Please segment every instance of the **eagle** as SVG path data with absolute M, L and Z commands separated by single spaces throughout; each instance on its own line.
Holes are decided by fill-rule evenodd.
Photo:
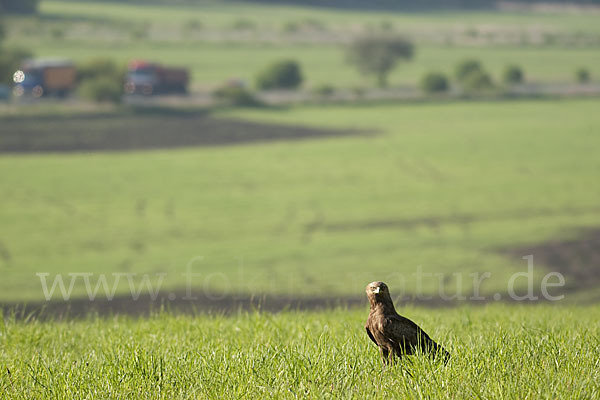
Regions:
M 395 356 L 400 359 L 404 355 L 414 354 L 418 349 L 433 356 L 442 356 L 445 364 L 451 355 L 441 346 L 434 341 L 417 325 L 412 321 L 400 315 L 396 311 L 387 286 L 384 282 L 376 281 L 367 285 L 366 293 L 370 303 L 370 312 L 365 327 L 368 336 L 378 347 L 384 364 L 388 364 L 394 361 Z

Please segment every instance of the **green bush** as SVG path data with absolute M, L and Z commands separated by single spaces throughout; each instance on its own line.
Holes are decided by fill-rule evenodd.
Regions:
M 379 23 L 379 28 L 381 31 L 382 32 L 393 32 L 395 28 L 393 22 L 389 20 L 384 20 Z
M 352 94 L 357 98 L 364 98 L 367 92 L 365 88 L 360 86 L 356 86 L 351 89 Z
M 100 77 L 109 77 L 119 81 L 121 84 L 125 78 L 126 68 L 123 66 L 119 66 L 116 62 L 109 58 L 94 58 L 78 65 L 78 80 L 81 82 L 90 79 L 94 79 Z
M 256 29 L 256 24 L 251 20 L 243 18 L 239 18 L 234 21 L 231 26 L 233 30 L 240 31 L 251 31 L 255 29 Z
M 5 35 L 4 26 L 1 19 L 0 22 L 0 85 L 4 84 L 9 86 L 13 84 L 13 73 L 20 68 L 24 60 L 32 56 L 31 52 L 21 49 L 15 49 L 2 47 L 2 43 Z
M 447 91 L 449 88 L 449 84 L 448 79 L 443 73 L 430 72 L 423 77 L 420 84 L 421 89 L 426 93 L 438 93 Z
M 414 47 L 412 43 L 405 38 L 393 35 L 389 35 L 371 34 L 357 39 L 348 47 L 347 52 L 348 61 L 356 66 L 361 73 L 375 76 L 380 87 L 387 87 L 387 79 L 388 75 L 400 60 L 407 60 L 411 59 L 414 53 Z
M 80 95 L 85 98 L 98 102 L 107 102 L 118 103 L 121 101 L 123 92 L 123 86 L 121 81 L 116 80 L 109 76 L 99 76 L 91 79 L 87 79 L 80 85 L 79 90 Z
M 54 28 L 50 29 L 50 36 L 55 40 L 59 40 L 65 37 L 65 29 L 61 27 L 52 27 Z
M 464 60 L 457 65 L 455 71 L 455 76 L 456 80 L 460 83 L 464 81 L 470 75 L 475 72 L 482 72 L 483 68 L 480 62 L 476 60 L 470 59 L 466 59 L 468 60 Z
M 491 77 L 484 69 L 479 61 L 471 59 L 468 59 L 461 62 L 456 66 L 455 73 L 456 79 L 465 92 L 479 92 L 489 90 L 494 87 Z
M 221 101 L 229 105 L 236 106 L 248 106 L 250 107 L 261 106 L 262 104 L 252 93 L 245 88 L 240 86 L 226 86 L 216 90 L 213 95 L 216 99 Z
M 313 88 L 312 91 L 313 94 L 320 97 L 328 97 L 334 94 L 335 92 L 335 88 L 331 85 L 327 84 L 323 84 Z
M 325 23 L 323 21 L 313 18 L 307 18 L 303 20 L 303 25 L 306 29 L 314 31 L 327 31 L 327 27 Z
M 78 81 L 80 85 L 79 91 L 81 96 L 97 102 L 111 102 L 116 103 L 120 102 L 123 94 L 123 84 L 126 71 L 125 67 L 120 66 L 110 58 L 95 58 L 78 65 Z
M 191 19 L 187 21 L 186 21 L 183 28 L 186 32 L 198 31 L 202 30 L 203 25 L 201 21 L 197 19 Z
M 256 82 L 258 88 L 263 90 L 278 89 L 295 89 L 299 87 L 303 80 L 303 79 L 300 67 L 298 63 L 292 60 L 284 60 L 272 64 L 258 74 Z
M 31 57 L 31 53 L 27 51 L 20 49 L 8 49 L 0 47 L 0 84 L 6 84 L 11 85 L 13 82 L 13 73 L 20 68 L 24 60 Z
M 23 13 L 25 14 L 36 13 L 39 1 L 37 0 L 0 0 L 0 11 L 4 11 L 10 13 Z
M 132 40 L 138 40 L 136 41 L 148 39 L 150 35 L 151 23 L 147 21 L 143 21 L 142 23 L 136 24 L 132 26 L 130 32 L 130 36 Z
M 578 83 L 588 83 L 590 80 L 591 76 L 589 70 L 585 68 L 581 67 L 576 70 L 575 75 L 576 79 Z
M 299 31 L 300 27 L 300 26 L 297 22 L 293 21 L 286 21 L 282 26 L 282 32 L 287 33 L 295 33 Z
M 465 77 L 462 82 L 462 86 L 465 91 L 470 92 L 480 92 L 492 89 L 493 87 L 493 83 L 491 78 L 489 74 L 482 70 L 477 70 L 472 72 Z
M 505 84 L 518 84 L 523 82 L 524 78 L 524 74 L 521 68 L 515 65 L 508 65 L 504 70 L 502 79 Z

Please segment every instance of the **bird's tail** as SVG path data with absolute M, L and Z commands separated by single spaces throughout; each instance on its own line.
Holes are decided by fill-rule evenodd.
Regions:
M 441 356 L 444 363 L 445 364 L 447 364 L 451 357 L 450 353 L 445 349 L 442 346 L 438 345 L 438 349 L 439 348 L 437 355 L 438 354 Z
M 432 341 L 431 352 L 432 357 L 436 358 L 441 357 L 445 365 L 449 361 L 450 357 L 450 353 L 446 350 L 440 345 Z
M 446 350 L 440 345 L 438 344 L 427 335 L 423 335 L 424 337 L 422 338 L 423 342 L 425 348 L 432 358 L 436 359 L 440 356 L 446 365 L 450 358 L 450 353 Z

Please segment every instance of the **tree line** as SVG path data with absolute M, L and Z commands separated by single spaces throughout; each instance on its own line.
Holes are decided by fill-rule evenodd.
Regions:
M 470 9 L 495 8 L 501 0 L 392 0 L 373 0 L 369 1 L 361 0 L 240 0 L 247 2 L 252 2 L 268 4 L 295 4 L 315 7 L 336 8 L 375 10 L 379 9 L 390 10 L 401 10 L 446 9 Z M 510 0 L 514 3 L 530 4 L 541 3 L 565 4 L 588 5 L 600 4 L 600 0 Z
M 0 11 L 10 13 L 36 13 L 39 1 L 40 0 L 0 0 Z
M 411 0 L 375 0 L 371 1 L 359 0 L 241 0 L 248 2 L 279 4 L 297 4 L 309 6 L 338 8 L 379 9 L 421 9 L 444 8 L 494 8 L 499 2 L 499 0 L 421 0 L 417 1 Z M 40 0 L 0 0 L 0 12 L 13 13 L 36 13 Z M 600 5 L 600 0 L 511 0 L 515 3 L 531 4 L 540 3 L 568 4 L 587 5 Z M 201 2 L 198 0 L 163 0 L 164 3 L 170 3 L 183 2 L 190 3 Z M 124 2 L 139 2 L 139 0 L 121 0 Z M 100 2 L 103 0 L 96 0 Z

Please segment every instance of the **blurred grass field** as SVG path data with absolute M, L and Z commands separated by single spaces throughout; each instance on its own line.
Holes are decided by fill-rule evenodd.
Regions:
M 592 399 L 600 397 L 600 375 L 597 356 L 600 351 L 598 307 L 560 308 L 548 306 L 526 307 L 489 306 L 475 309 L 464 308 L 435 311 L 409 307 L 399 311 L 417 322 L 452 353 L 452 358 L 446 366 L 420 355 L 407 358 L 400 364 L 384 369 L 375 346 L 368 339 L 363 328 L 367 310 L 348 311 L 340 309 L 317 313 L 286 312 L 274 315 L 266 313 L 241 314 L 225 317 L 219 315 L 175 316 L 163 313 L 147 319 L 120 317 L 103 319 L 92 316 L 77 322 L 19 322 L 8 316 L 0 325 L 0 359 L 3 365 L 0 381 L 1 393 L 9 398 L 74 397 L 117 398 L 378 398 L 531 398 Z
M 55 274 L 71 272 L 165 274 L 164 288 L 182 288 L 187 263 L 199 256 L 193 270 L 201 275 L 194 288 L 230 293 L 260 293 L 306 295 L 361 295 L 366 282 L 382 278 L 399 292 L 414 293 L 416 268 L 446 274 L 443 280 L 428 278 L 422 290 L 432 294 L 441 287 L 448 293 L 455 293 L 459 272 L 463 291 L 471 289 L 470 271 L 489 271 L 494 275 L 482 287 L 483 293 L 504 292 L 510 274 L 526 269 L 526 261 L 508 256 L 504 250 L 566 238 L 577 239 L 585 228 L 598 227 L 600 187 L 597 183 L 599 137 L 598 99 L 580 100 L 468 102 L 339 106 L 300 106 L 282 110 L 234 110 L 217 112 L 217 118 L 327 127 L 371 130 L 376 134 L 220 147 L 192 148 L 139 152 L 3 155 L 0 159 L 0 213 L 2 250 L 0 300 L 39 300 L 43 296 L 37 272 Z M 81 122 L 81 130 L 101 129 L 102 119 L 88 126 Z M 72 290 L 75 295 L 84 295 L 85 288 L 81 281 Z M 543 265 L 537 265 L 536 279 L 547 272 Z M 53 124 L 32 122 L 39 128 Z M 118 293 L 128 291 L 123 284 Z

